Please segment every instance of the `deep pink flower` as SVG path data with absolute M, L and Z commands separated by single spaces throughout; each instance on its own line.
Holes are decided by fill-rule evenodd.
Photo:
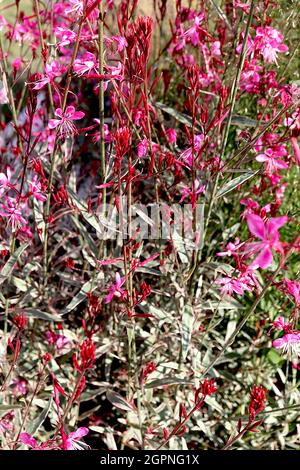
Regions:
M 37 442 L 35 438 L 34 438 L 29 434 L 25 432 L 20 434 L 20 441 L 24 444 L 31 448 L 33 448 L 37 447 Z
M 123 297 L 127 294 L 126 293 L 122 288 L 125 282 L 125 277 L 121 278 L 119 273 L 116 273 L 115 280 L 115 284 L 114 284 L 109 288 L 109 292 L 105 298 L 104 299 L 104 303 L 110 303 L 116 295 L 117 298 L 118 297 Z
M 226 251 L 222 252 L 219 252 L 215 255 L 223 257 L 224 256 L 230 256 L 235 255 L 237 250 L 242 246 L 242 243 L 240 243 L 240 239 L 238 238 L 236 238 L 234 242 L 229 242 L 226 247 Z
M 231 296 L 235 293 L 239 295 L 244 295 L 245 291 L 252 291 L 255 287 L 259 287 L 256 279 L 253 272 L 249 271 L 248 273 L 243 274 L 238 277 L 231 277 L 227 276 L 222 278 L 218 278 L 215 283 L 222 286 L 221 289 L 221 294 Z
M 192 160 L 193 148 L 189 147 L 180 154 L 180 156 L 185 163 L 190 167 L 192 166 Z M 204 134 L 194 135 L 194 145 L 195 157 L 200 150 L 204 140 Z
M 273 328 L 276 330 L 281 330 L 287 333 L 287 332 L 291 330 L 291 328 L 292 328 L 290 324 L 283 316 L 279 316 L 276 320 L 273 321 Z
M 139 143 L 137 147 L 137 153 L 139 158 L 142 158 L 146 156 L 148 150 L 149 144 L 147 139 L 145 138 L 140 142 Z
M 255 48 L 262 54 L 264 61 L 271 63 L 277 63 L 277 56 L 278 52 L 288 52 L 288 46 L 283 44 L 283 35 L 277 30 L 271 27 L 267 26 L 266 28 L 258 27 L 256 30 L 256 36 L 254 39 Z
M 249 230 L 251 234 L 262 240 L 260 242 L 246 243 L 244 252 L 253 254 L 258 252 L 258 255 L 252 263 L 250 268 L 255 269 L 259 267 L 264 269 L 270 266 L 273 260 L 272 249 L 282 252 L 282 245 L 279 239 L 279 235 L 278 231 L 288 220 L 288 216 L 284 216 L 268 219 L 270 220 L 264 221 L 260 216 L 253 214 L 249 214 L 247 217 L 247 222 Z
M 285 278 L 284 280 L 284 284 L 286 288 L 287 293 L 293 297 L 296 305 L 298 306 L 299 305 L 300 307 L 300 282 L 295 281 L 291 281 L 290 279 Z
M 176 144 L 177 138 L 177 133 L 175 129 L 169 128 L 165 130 L 167 131 L 166 132 L 167 140 L 170 144 Z
M 282 349 L 283 354 L 284 353 L 291 354 L 297 354 L 297 356 L 300 352 L 300 334 L 298 333 L 287 333 L 282 337 L 275 340 L 274 340 L 272 344 L 274 348 L 278 349 Z
M 65 71 L 65 67 L 61 66 L 58 61 L 54 60 L 49 64 L 45 64 L 45 75 L 35 82 L 35 84 L 33 88 L 35 90 L 39 90 L 49 83 L 52 83 L 56 77 L 61 76 L 62 76 Z
M 85 52 L 83 56 L 80 59 L 76 59 L 74 63 L 74 70 L 76 74 L 80 76 L 86 74 L 93 73 L 91 72 L 97 73 L 98 71 L 99 65 L 97 59 L 95 55 L 89 52 Z
M 76 431 L 72 432 L 68 435 L 64 435 L 63 438 L 63 449 L 66 450 L 82 450 L 83 448 L 81 442 L 80 444 L 80 439 L 85 436 L 89 433 L 89 429 L 85 427 L 81 427 L 76 430 Z
M 194 181 L 194 185 L 192 189 L 186 186 L 183 187 L 181 191 L 182 196 L 179 202 L 179 203 L 183 202 L 184 199 L 189 198 L 191 199 L 192 207 L 193 208 L 195 208 L 197 200 L 200 194 L 202 194 L 205 190 L 205 185 L 200 185 L 200 183 L 197 179 Z
M 128 45 L 126 38 L 122 36 L 113 36 L 111 37 L 107 37 L 105 40 L 105 41 L 108 46 L 114 43 L 118 46 L 117 47 L 118 52 L 122 52 Z
M 45 195 L 40 191 L 42 191 L 42 187 L 40 182 L 37 180 L 37 176 L 34 176 L 32 180 L 30 182 L 29 180 L 30 195 L 31 195 L 36 199 L 41 201 L 45 201 L 47 199 Z
M 48 126 L 51 129 L 58 128 L 61 137 L 76 135 L 77 131 L 76 127 L 73 122 L 74 120 L 78 120 L 82 119 L 86 114 L 81 111 L 75 111 L 75 108 L 72 106 L 68 106 L 63 114 L 61 107 L 55 110 L 55 115 L 60 119 L 50 119 Z
M 4 204 L 0 205 L 0 216 L 5 217 L 7 218 L 9 222 L 12 226 L 14 229 L 18 224 L 22 224 L 26 225 L 27 223 L 23 216 L 22 215 L 21 210 L 18 206 L 16 201 L 10 198 L 6 198 L 6 205 Z
M 258 162 L 262 162 L 266 163 L 266 168 L 267 174 L 273 174 L 271 173 L 278 171 L 276 170 L 284 169 L 288 168 L 288 164 L 279 158 L 279 157 L 288 155 L 287 154 L 287 152 L 284 146 L 280 146 L 276 149 L 268 148 L 264 153 L 257 155 L 256 159 Z
M 203 12 L 201 14 L 195 17 L 193 21 L 194 24 L 187 30 L 183 33 L 183 37 L 188 39 L 192 44 L 194 46 L 200 45 L 199 44 L 199 27 L 205 16 Z

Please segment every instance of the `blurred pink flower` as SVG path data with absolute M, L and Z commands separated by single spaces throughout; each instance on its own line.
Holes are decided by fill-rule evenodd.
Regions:
M 244 252 L 250 254 L 258 253 L 258 255 L 250 266 L 253 269 L 260 268 L 264 269 L 270 266 L 273 260 L 272 249 L 282 252 L 282 245 L 279 239 L 279 235 L 278 231 L 288 220 L 288 216 L 284 216 L 268 219 L 270 220 L 264 221 L 260 216 L 253 214 L 249 214 L 247 217 L 247 222 L 249 230 L 251 234 L 262 240 L 259 242 L 246 243 Z

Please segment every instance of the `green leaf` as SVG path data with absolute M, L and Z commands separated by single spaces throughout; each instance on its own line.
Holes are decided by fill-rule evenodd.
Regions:
M 9 259 L 2 269 L 0 275 L 0 285 L 12 274 L 14 267 L 14 266 L 23 253 L 27 248 L 30 245 L 27 243 L 20 246 Z
M 246 116 L 237 115 L 233 115 L 231 121 L 231 125 L 234 125 L 239 127 L 242 128 L 256 127 L 258 125 L 258 121 L 250 118 Z
M 216 198 L 222 197 L 232 191 L 238 186 L 242 184 L 246 181 L 250 179 L 257 174 L 260 170 L 255 170 L 257 171 L 248 171 L 224 184 L 224 186 L 220 188 L 216 195 Z
M 186 304 L 184 308 L 182 319 L 181 330 L 182 328 L 181 335 L 181 348 L 183 362 L 186 359 L 190 343 L 193 328 L 194 320 L 194 314 L 192 306 L 188 304 Z
M 35 420 L 30 423 L 27 429 L 27 433 L 31 435 L 32 436 L 34 436 L 44 422 L 47 417 L 52 405 L 52 397 L 48 402 L 46 407 L 44 408 L 40 414 Z
M 166 376 L 166 377 L 159 379 L 152 380 L 151 382 L 147 383 L 146 382 L 145 388 L 155 388 L 163 386 L 174 385 L 189 385 L 194 383 L 185 379 L 183 379 L 176 377 L 170 376 Z
M 67 314 L 76 308 L 80 303 L 86 299 L 86 294 L 95 290 L 99 279 L 103 278 L 103 272 L 99 273 L 95 281 L 91 280 L 86 282 L 82 287 L 78 293 L 67 306 L 63 311 L 62 313 L 63 315 Z
M 24 313 L 25 317 L 32 318 L 34 318 L 47 321 L 59 321 L 59 322 L 63 321 L 62 317 L 59 315 L 57 315 L 50 313 L 45 312 L 38 309 L 32 308 L 26 308 L 21 310 L 25 312 Z
M 137 412 L 134 408 L 127 400 L 117 393 L 110 390 L 106 392 L 106 395 L 108 400 L 112 405 L 121 410 L 127 411 L 131 411 Z
M 278 363 L 282 361 L 282 359 L 281 355 L 277 353 L 278 352 L 273 349 L 272 349 L 268 352 L 267 357 L 270 363 L 277 365 Z
M 191 117 L 172 108 L 164 104 L 159 102 L 155 102 L 154 105 L 162 111 L 171 116 L 178 121 L 183 124 L 189 127 L 192 127 L 192 119 Z M 198 125 L 197 127 L 196 125 L 196 131 L 200 133 L 201 130 Z
M 8 405 L 0 404 L 0 411 L 5 411 L 13 409 L 19 409 L 24 407 L 26 405 L 19 405 L 17 404 L 13 405 L 15 404 Z

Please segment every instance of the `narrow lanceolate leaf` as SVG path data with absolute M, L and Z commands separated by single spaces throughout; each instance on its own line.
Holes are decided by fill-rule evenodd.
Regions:
M 14 267 L 14 266 L 23 253 L 27 248 L 30 245 L 27 243 L 20 246 L 9 259 L 2 269 L 0 273 L 0 285 L 12 274 Z
M 76 207 L 87 223 L 93 227 L 98 233 L 102 233 L 104 231 L 103 230 L 100 224 L 97 219 L 94 215 L 89 213 L 88 208 L 85 204 L 81 202 L 73 190 L 69 187 L 67 187 L 67 191 L 70 198 L 75 207 Z
M 164 386 L 179 385 L 188 385 L 193 384 L 193 382 L 181 378 L 170 376 L 169 376 L 159 379 L 155 379 L 148 383 L 146 383 L 145 388 L 156 388 Z
M 82 287 L 78 293 L 67 306 L 63 311 L 62 314 L 67 314 L 76 308 L 80 303 L 86 299 L 86 294 L 93 291 L 97 286 L 98 281 L 102 278 L 103 278 L 103 273 L 99 273 L 95 281 L 91 280 L 86 282 Z
M 237 187 L 242 184 L 246 181 L 250 179 L 257 174 L 260 170 L 255 170 L 257 171 L 249 171 L 233 179 L 228 182 L 222 187 L 219 190 L 216 195 L 217 198 L 221 197 L 227 194 L 232 191 Z
M 27 433 L 31 435 L 32 436 L 36 435 L 35 434 L 40 428 L 46 419 L 48 415 L 52 405 L 52 397 L 48 402 L 46 406 L 35 420 L 30 423 L 27 429 Z
M 185 360 L 187 356 L 188 351 L 190 344 L 191 337 L 193 328 L 194 318 L 194 314 L 193 309 L 191 305 L 187 304 L 184 308 L 182 319 L 181 332 L 182 335 L 181 340 L 181 345 L 182 359 Z
M 61 316 L 39 310 L 40 309 L 30 308 L 21 309 L 23 313 L 24 312 L 25 317 L 32 318 L 34 318 L 46 321 L 57 321 L 61 322 L 63 320 Z
M 191 117 L 172 108 L 164 104 L 159 102 L 155 102 L 154 105 L 162 111 L 171 116 L 178 121 L 185 125 L 189 127 L 192 127 L 192 121 Z M 198 128 L 195 129 L 199 132 L 201 130 Z
M 231 125 L 233 125 L 237 126 L 241 128 L 247 128 L 256 127 L 258 123 L 258 121 L 245 116 L 237 115 L 233 115 L 231 119 Z
M 117 393 L 110 390 L 111 391 L 107 391 L 106 395 L 109 402 L 114 406 L 119 409 L 126 411 L 132 411 L 136 412 L 135 408 L 130 404 L 127 400 Z
M 8 405 L 4 404 L 0 404 L 0 411 L 6 411 L 15 409 L 19 409 L 24 407 L 24 405 L 16 404 L 9 404 L 11 405 L 7 404 Z

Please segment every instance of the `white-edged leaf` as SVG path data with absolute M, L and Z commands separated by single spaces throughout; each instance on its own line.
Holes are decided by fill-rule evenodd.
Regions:
M 106 392 L 106 395 L 108 400 L 112 405 L 121 410 L 126 411 L 131 411 L 135 412 L 135 410 L 133 406 L 123 397 L 117 393 L 110 390 Z
M 50 398 L 48 402 L 46 407 L 44 408 L 40 414 L 35 420 L 30 423 L 27 429 L 27 433 L 31 435 L 32 437 L 36 433 L 44 422 L 47 417 L 52 405 L 52 398 Z
M 188 304 L 186 304 L 183 311 L 181 327 L 181 349 L 183 362 L 186 359 L 190 343 L 193 328 L 194 320 L 194 314 L 192 306 Z
M 80 303 L 86 299 L 86 294 L 96 289 L 98 280 L 103 277 L 103 273 L 99 273 L 95 281 L 91 280 L 86 282 L 75 296 L 67 306 L 62 312 L 62 315 L 67 314 L 76 308 Z
M 30 308 L 26 308 L 21 310 L 24 312 L 25 317 L 32 318 L 34 318 L 47 321 L 59 321 L 59 322 L 63 321 L 62 317 L 59 315 L 57 315 L 39 310 L 40 309 Z
M 2 269 L 0 273 L 0 285 L 10 276 L 13 271 L 14 267 L 14 266 L 23 253 L 27 248 L 30 245 L 27 243 L 20 246 L 8 260 Z
M 193 382 L 188 380 L 172 376 L 166 376 L 163 378 L 159 379 L 155 379 L 150 382 L 145 384 L 145 388 L 157 388 L 162 386 L 181 385 L 188 385 L 193 384 Z
M 216 195 L 216 198 L 222 197 L 232 191 L 238 186 L 242 184 L 257 174 L 260 170 L 255 170 L 257 171 L 248 171 L 224 184 L 224 186 L 220 188 Z

